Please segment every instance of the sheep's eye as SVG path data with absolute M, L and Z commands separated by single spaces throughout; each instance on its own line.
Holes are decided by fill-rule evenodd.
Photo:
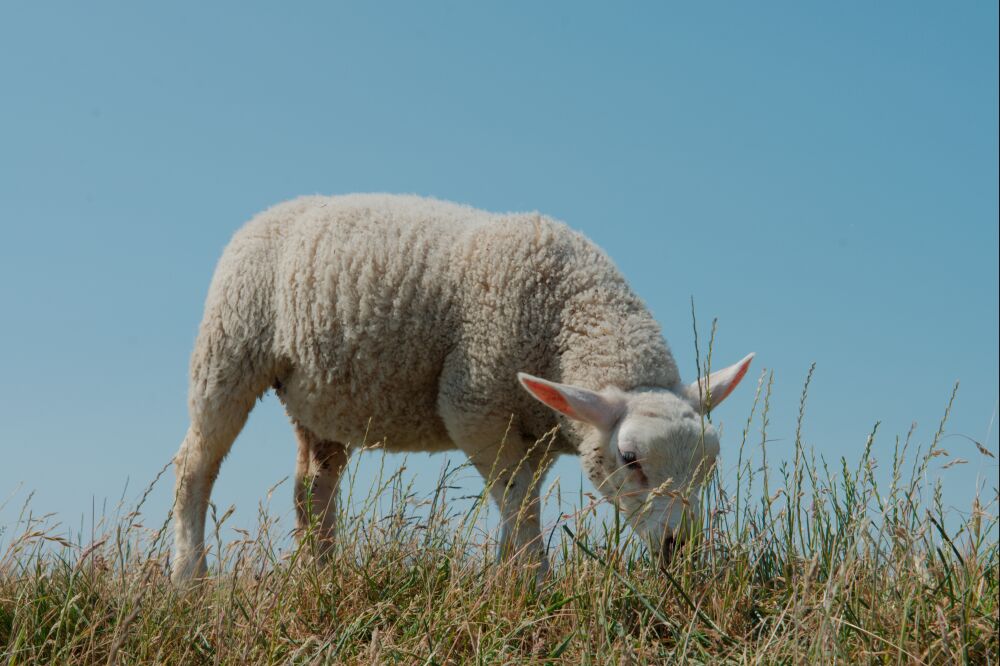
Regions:
M 636 453 L 632 451 L 619 452 L 622 459 L 625 463 L 626 467 L 636 470 L 641 469 L 640 463 L 638 462 L 636 457 Z

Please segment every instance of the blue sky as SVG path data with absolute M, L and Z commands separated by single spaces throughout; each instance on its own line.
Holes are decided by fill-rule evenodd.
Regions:
M 186 366 L 213 266 L 230 235 L 255 212 L 297 194 L 379 191 L 420 193 L 496 210 L 540 210 L 582 230 L 607 250 L 658 317 L 686 378 L 695 374 L 690 299 L 694 297 L 703 329 L 718 316 L 717 364 L 757 351 L 754 376 L 766 367 L 777 374 L 770 430 L 772 460 L 784 458 L 791 446 L 802 379 L 816 361 L 805 426 L 805 441 L 832 460 L 857 458 L 875 421 L 883 422 L 874 454 L 887 465 L 895 437 L 917 421 L 917 442 L 928 442 L 956 379 L 962 384 L 947 432 L 978 439 L 997 452 L 998 348 L 997 3 L 569 3 L 8 3 L 0 11 L 0 393 L 0 498 L 11 497 L 3 522 L 33 489 L 36 513 L 55 511 L 71 526 L 96 503 L 134 496 L 174 454 L 186 428 Z M 248 523 L 267 488 L 293 470 L 294 440 L 275 399 L 261 402 L 222 471 L 214 500 Z M 951 436 L 944 447 L 971 462 L 941 472 L 947 503 L 966 508 L 977 479 L 995 487 L 998 469 L 963 438 Z M 717 413 L 729 432 L 722 449 L 730 464 L 754 392 L 751 379 Z M 418 455 L 407 463 L 426 490 L 444 458 Z M 580 486 L 579 465 L 566 459 L 555 468 L 565 488 Z M 155 490 L 148 508 L 163 513 L 170 502 L 170 481 Z M 286 485 L 273 506 L 288 511 L 291 491 Z

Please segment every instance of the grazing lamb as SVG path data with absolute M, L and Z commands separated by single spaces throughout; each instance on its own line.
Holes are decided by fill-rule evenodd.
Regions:
M 176 457 L 174 581 L 184 582 L 205 572 L 203 545 L 206 509 L 220 466 L 258 397 L 273 386 L 288 412 L 298 440 L 295 500 L 300 527 L 313 515 L 324 542 L 333 538 L 337 480 L 352 448 L 380 440 L 389 451 L 464 451 L 488 482 L 502 514 L 501 553 L 542 553 L 537 479 L 556 453 L 577 453 L 593 485 L 615 500 L 655 551 L 672 544 L 683 514 L 678 492 L 691 496 L 719 451 L 718 434 L 697 415 L 722 401 L 744 377 L 753 355 L 697 384 L 684 386 L 657 323 L 603 251 L 579 233 L 539 214 L 492 214 L 456 204 L 410 196 L 354 195 L 298 198 L 261 213 L 238 232 L 224 252 L 212 280 L 190 367 L 190 427 Z

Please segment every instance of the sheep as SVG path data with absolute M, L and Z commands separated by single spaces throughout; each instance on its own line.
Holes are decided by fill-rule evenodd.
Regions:
M 604 252 L 583 235 L 541 214 L 494 214 L 461 205 L 413 196 L 357 194 L 342 196 L 308 196 L 282 203 L 256 216 L 234 235 L 215 269 L 191 360 L 189 398 L 190 426 L 175 458 L 175 550 L 171 578 L 179 584 L 205 575 L 204 536 L 206 509 L 220 466 L 258 398 L 273 386 L 292 423 L 298 444 L 294 499 L 299 528 L 314 518 L 322 544 L 333 541 L 338 480 L 350 454 L 365 442 L 381 441 L 387 451 L 463 451 L 486 480 L 501 511 L 500 556 L 527 554 L 546 564 L 541 541 L 537 482 L 556 454 L 578 454 L 593 485 L 619 504 L 654 552 L 669 550 L 683 517 L 683 492 L 695 502 L 697 486 L 719 453 L 718 433 L 698 415 L 725 399 L 745 375 L 752 357 L 685 387 L 658 324 Z

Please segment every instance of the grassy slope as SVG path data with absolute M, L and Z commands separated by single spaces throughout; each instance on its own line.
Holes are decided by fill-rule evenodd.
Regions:
M 140 527 L 138 510 L 122 518 L 91 543 L 64 543 L 40 526 L 22 522 L 19 535 L 6 534 L 0 561 L 0 649 L 9 663 L 543 663 L 756 662 L 996 663 L 998 650 L 998 534 L 996 494 L 964 515 L 945 515 L 933 471 L 950 460 L 938 445 L 945 422 L 932 442 L 921 450 L 907 439 L 897 442 L 890 483 L 878 488 L 870 455 L 857 462 L 838 461 L 832 470 L 796 443 L 796 454 L 775 472 L 749 463 L 750 438 L 766 442 L 768 383 L 762 382 L 740 446 L 737 483 L 724 494 L 716 480 L 707 490 L 705 539 L 681 552 L 665 569 L 650 563 L 642 548 L 615 526 L 595 522 L 590 507 L 565 520 L 550 541 L 553 575 L 538 582 L 529 567 L 515 563 L 497 564 L 480 530 L 482 503 L 458 515 L 445 499 L 448 477 L 423 507 L 416 510 L 398 475 L 390 475 L 365 501 L 354 500 L 341 510 L 341 535 L 329 566 L 310 564 L 311 537 L 299 548 L 279 548 L 271 537 L 281 530 L 262 512 L 259 530 L 235 542 L 212 544 L 222 555 L 222 572 L 188 593 L 178 594 L 166 581 L 167 530 Z

